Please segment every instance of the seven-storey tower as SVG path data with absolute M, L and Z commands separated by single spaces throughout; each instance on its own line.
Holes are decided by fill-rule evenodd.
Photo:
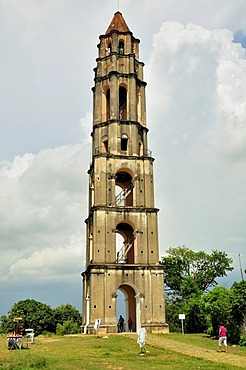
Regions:
M 126 315 L 132 317 L 134 324 L 134 330 L 144 327 L 149 331 L 168 331 L 168 326 L 165 322 L 163 266 L 159 264 L 158 230 L 157 217 L 158 209 L 154 207 L 153 159 L 147 143 L 145 84 L 143 77 L 143 63 L 139 61 L 139 40 L 134 37 L 120 12 L 116 12 L 105 34 L 99 38 L 97 65 L 94 70 L 95 74 L 93 92 L 92 160 L 89 171 L 89 207 L 87 221 L 86 270 L 83 274 L 83 324 L 85 332 L 92 332 L 95 320 L 100 319 L 102 332 L 117 332 L 116 302 L 118 288 L 124 292 L 126 304 Z

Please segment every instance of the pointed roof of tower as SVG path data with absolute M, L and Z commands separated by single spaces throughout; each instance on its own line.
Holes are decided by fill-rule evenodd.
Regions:
M 127 25 L 122 15 L 118 10 L 114 15 L 114 16 L 106 32 L 106 34 L 107 34 L 114 30 L 114 31 L 125 32 L 129 32 L 130 30 Z

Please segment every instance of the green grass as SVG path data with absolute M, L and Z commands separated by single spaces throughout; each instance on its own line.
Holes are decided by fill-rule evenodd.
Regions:
M 217 342 L 201 335 L 183 335 L 179 334 L 155 335 L 147 335 L 146 355 L 139 356 L 139 350 L 136 333 L 127 335 L 110 335 L 109 338 L 98 338 L 88 335 L 59 337 L 57 336 L 36 338 L 36 343 L 32 345 L 30 349 L 26 350 L 8 350 L 6 338 L 0 336 L 0 370 L 28 370 L 32 369 L 55 370 L 72 370 L 76 369 L 99 370 L 104 369 L 127 370 L 137 369 L 142 370 L 159 369 L 186 370 L 184 369 L 230 370 L 239 369 L 239 367 L 227 363 L 220 364 L 217 362 L 206 360 L 199 355 L 195 356 L 195 349 L 200 348 L 205 351 L 209 349 L 214 351 L 215 356 L 217 356 L 216 350 Z M 194 352 L 190 355 L 179 354 L 175 351 L 176 343 L 178 348 L 182 343 L 186 343 L 190 345 L 194 346 Z M 161 342 L 163 340 L 167 340 L 175 344 L 174 350 L 166 349 Z M 246 351 L 238 348 L 233 348 L 235 355 L 245 356 L 245 369 L 246 367 Z M 219 354 L 225 356 L 228 354 Z
M 200 346 L 205 349 L 209 349 L 211 350 L 216 349 L 218 344 L 218 340 L 214 338 L 212 338 L 208 335 L 204 334 L 185 334 L 183 335 L 175 333 L 171 333 L 167 335 L 164 335 L 166 339 L 175 340 L 182 343 L 193 344 L 197 346 Z M 242 347 L 238 346 L 234 346 L 228 345 L 228 346 L 230 353 L 232 353 L 243 356 L 246 356 L 246 346 Z M 161 337 L 164 334 L 160 334 Z M 222 346 L 222 351 L 223 349 L 223 344 Z M 246 364 L 245 367 L 246 369 Z

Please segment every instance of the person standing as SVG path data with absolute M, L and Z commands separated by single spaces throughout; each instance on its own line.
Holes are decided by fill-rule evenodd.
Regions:
M 129 332 L 132 332 L 133 322 L 131 318 L 132 317 L 129 317 L 128 322 L 128 328 Z
M 121 316 L 123 315 L 120 315 L 119 320 L 119 331 L 122 332 L 124 331 L 124 321 L 125 321 L 123 317 Z
M 218 352 L 221 352 L 221 348 L 222 344 L 223 343 L 225 347 L 225 352 L 228 352 L 227 339 L 227 335 L 226 328 L 221 324 L 220 323 L 219 331 L 219 335 L 218 348 Z

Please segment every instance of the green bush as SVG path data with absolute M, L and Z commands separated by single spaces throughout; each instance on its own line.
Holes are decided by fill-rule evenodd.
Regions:
M 42 335 L 46 337 L 51 337 L 55 335 L 53 332 L 50 332 L 45 330 L 45 331 L 42 332 Z
M 62 336 L 68 334 L 77 334 L 79 332 L 79 328 L 78 325 L 70 320 L 66 320 L 63 325 L 59 324 L 57 324 L 56 329 L 56 334 Z
M 242 346 L 246 346 L 246 335 L 242 335 L 240 336 L 239 345 Z
M 206 333 L 207 334 L 210 336 L 213 336 L 214 335 L 213 331 L 213 327 L 211 326 L 207 328 Z

